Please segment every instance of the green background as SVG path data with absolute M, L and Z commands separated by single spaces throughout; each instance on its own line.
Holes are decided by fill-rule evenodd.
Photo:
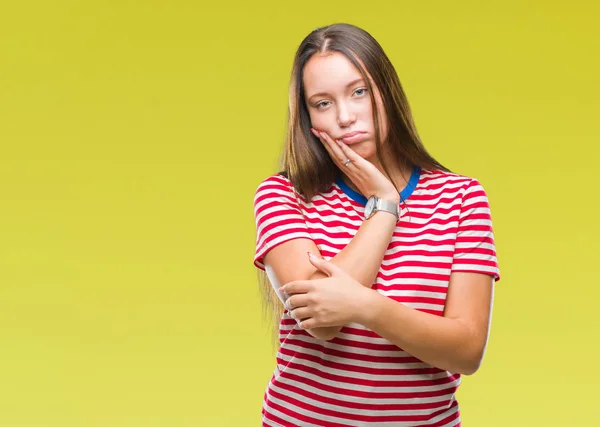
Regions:
M 596 259 L 598 254 L 598 121 L 600 90 L 598 3 L 587 1 L 388 1 L 219 2 L 114 0 L 110 1 L 4 1 L 0 10 L 0 427 L 259 426 L 263 393 L 275 363 L 269 328 L 263 321 L 253 258 L 255 237 L 252 201 L 259 182 L 276 171 L 286 125 L 288 81 L 293 55 L 303 37 L 318 26 L 345 21 L 365 28 L 381 43 L 399 73 L 425 145 L 436 158 L 456 172 L 480 179 L 490 198 L 502 278 L 497 287 L 490 344 L 481 371 L 465 379 L 459 393 L 465 426 L 596 426 L 599 373 Z

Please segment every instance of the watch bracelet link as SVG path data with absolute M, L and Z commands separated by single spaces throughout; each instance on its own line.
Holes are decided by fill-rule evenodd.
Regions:
M 375 211 L 374 213 L 378 211 L 382 211 L 390 213 L 396 216 L 396 217 L 399 221 L 400 214 L 400 210 L 397 204 L 393 202 L 384 199 L 378 198 L 375 207 Z

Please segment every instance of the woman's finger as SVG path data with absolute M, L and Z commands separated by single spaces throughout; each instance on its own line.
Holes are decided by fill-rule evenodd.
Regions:
M 334 275 L 334 274 L 338 276 L 343 275 L 344 271 L 333 263 L 321 257 L 317 257 L 309 252 L 309 260 L 316 268 L 330 277 Z
M 361 161 L 366 161 L 351 148 L 342 141 L 338 140 L 335 141 L 343 155 L 353 163 L 361 163 Z
M 314 130 L 316 129 L 311 128 L 312 132 L 326 150 L 334 162 L 336 162 L 336 158 L 332 148 L 324 139 L 319 133 L 319 131 Z
M 307 304 L 307 299 L 305 294 L 297 294 L 293 295 L 287 299 L 284 305 L 285 309 L 290 310 L 294 310 L 300 307 L 305 307 Z
M 336 159 L 338 164 L 344 164 L 347 159 L 347 158 L 341 149 L 341 147 L 325 132 L 320 132 L 322 137 L 329 146 L 334 154 L 335 158 L 334 159 L 335 161 Z
M 294 319 L 301 320 L 301 321 L 310 318 L 312 315 L 312 310 L 306 307 L 302 307 L 300 308 L 294 309 L 292 312 L 292 316 Z
M 289 295 L 306 293 L 313 289 L 314 285 L 312 280 L 299 280 L 297 281 L 293 281 L 286 284 L 278 288 L 278 292 L 285 293 Z
M 326 132 L 321 131 L 311 128 L 311 130 L 315 136 L 317 136 L 329 154 L 331 158 L 338 167 L 346 160 L 339 146 L 334 142 L 332 138 L 328 136 Z
M 299 326 L 300 328 L 305 330 L 310 329 L 312 329 L 319 326 L 319 325 L 317 322 L 314 318 L 309 318 L 309 319 L 299 322 Z

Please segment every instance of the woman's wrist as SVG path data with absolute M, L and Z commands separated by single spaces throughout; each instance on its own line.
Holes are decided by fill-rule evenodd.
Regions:
M 374 289 L 365 287 L 359 298 L 357 299 L 359 302 L 357 311 L 355 317 L 355 322 L 364 326 L 371 325 L 374 319 L 381 310 L 380 305 L 382 301 L 381 298 L 386 298 Z
M 396 203 L 394 204 L 399 204 L 400 202 L 400 195 L 397 191 L 393 193 L 385 193 L 381 195 L 377 195 L 378 198 L 388 201 Z

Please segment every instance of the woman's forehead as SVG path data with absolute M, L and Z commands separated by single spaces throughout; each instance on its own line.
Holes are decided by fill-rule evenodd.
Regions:
M 304 67 L 303 82 L 306 90 L 315 93 L 328 90 L 341 89 L 345 89 L 347 85 L 363 78 L 361 73 L 356 67 L 344 54 L 337 52 L 323 54 L 316 54 L 311 57 Z M 313 94 L 307 93 L 308 97 Z

